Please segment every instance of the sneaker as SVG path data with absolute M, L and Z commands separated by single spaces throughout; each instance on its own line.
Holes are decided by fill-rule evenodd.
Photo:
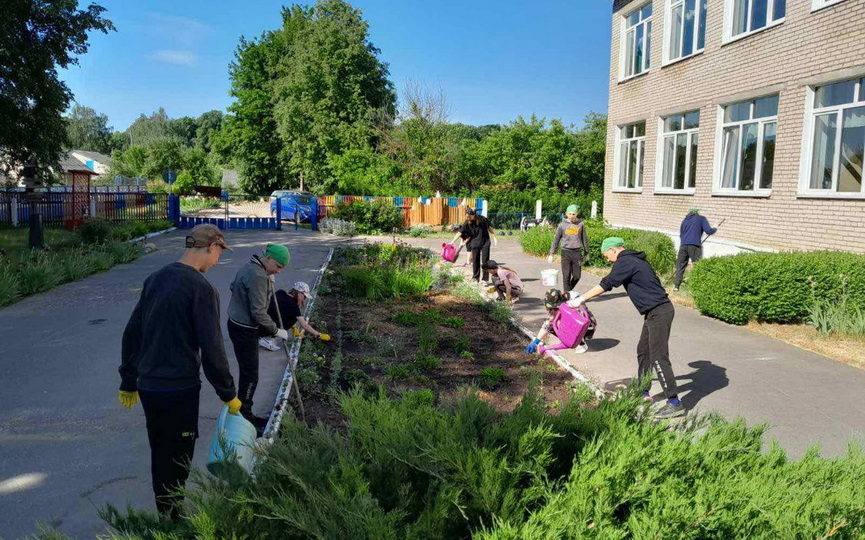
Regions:
M 259 338 L 259 346 L 266 349 L 270 351 L 276 351 L 281 348 L 276 344 L 272 338 Z
M 673 286 L 675 287 L 671 290 L 674 292 L 678 292 L 679 291 L 679 287 L 677 287 Z
M 587 352 L 588 350 L 588 345 L 585 343 L 580 343 L 575 349 L 576 353 L 579 354 L 583 354 Z
M 655 411 L 654 417 L 657 419 L 669 419 L 686 415 L 686 411 L 683 405 L 680 403 L 676 405 L 669 402 L 656 412 Z

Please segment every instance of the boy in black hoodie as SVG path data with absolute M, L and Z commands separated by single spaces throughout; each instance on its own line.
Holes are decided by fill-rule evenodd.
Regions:
M 655 414 L 656 418 L 666 419 L 684 415 L 686 412 L 678 397 L 676 383 L 669 356 L 669 339 L 674 313 L 674 308 L 658 278 L 643 252 L 626 249 L 623 239 L 616 237 L 609 237 L 603 241 L 601 250 L 604 257 L 613 264 L 611 272 L 596 286 L 583 295 L 569 302 L 571 306 L 575 307 L 616 287 L 623 286 L 632 302 L 645 320 L 637 350 L 638 368 L 638 376 L 641 380 L 654 369 L 668 402 Z M 649 388 L 644 388 L 644 396 L 650 400 Z

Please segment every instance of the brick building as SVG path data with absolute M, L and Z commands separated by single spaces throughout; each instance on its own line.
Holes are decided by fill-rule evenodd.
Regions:
M 726 221 L 706 248 L 707 254 L 736 252 L 745 249 L 841 249 L 865 253 L 865 186 L 863 182 L 863 159 L 865 152 L 865 0 L 615 0 L 613 8 L 608 134 L 607 141 L 604 217 L 615 225 L 664 231 L 678 240 L 678 226 L 690 207 L 699 207 L 714 225 L 726 217 Z

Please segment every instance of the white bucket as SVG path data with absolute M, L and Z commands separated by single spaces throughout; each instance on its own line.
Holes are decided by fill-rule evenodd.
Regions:
M 556 287 L 557 283 L 558 270 L 554 269 L 547 269 L 541 271 L 541 279 L 544 286 L 551 287 Z

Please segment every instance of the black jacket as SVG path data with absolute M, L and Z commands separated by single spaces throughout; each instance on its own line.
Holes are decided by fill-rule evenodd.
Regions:
M 656 307 L 670 302 L 669 298 L 653 268 L 646 259 L 645 253 L 627 249 L 620 253 L 609 274 L 601 280 L 600 285 L 607 292 L 618 286 L 623 286 L 635 307 L 644 315 Z
M 225 353 L 220 323 L 219 295 L 215 289 L 200 272 L 183 263 L 172 263 L 152 274 L 145 280 L 141 296 L 122 335 L 121 391 L 149 390 L 179 390 L 200 384 L 199 372 L 203 366 L 205 376 L 223 402 L 231 401 L 237 393 Z
M 488 219 L 481 215 L 477 215 L 477 222 L 475 223 L 467 220 L 462 226 L 460 232 L 462 237 L 468 237 L 468 249 L 480 249 L 490 244 L 491 240 L 489 231 L 490 223 Z

